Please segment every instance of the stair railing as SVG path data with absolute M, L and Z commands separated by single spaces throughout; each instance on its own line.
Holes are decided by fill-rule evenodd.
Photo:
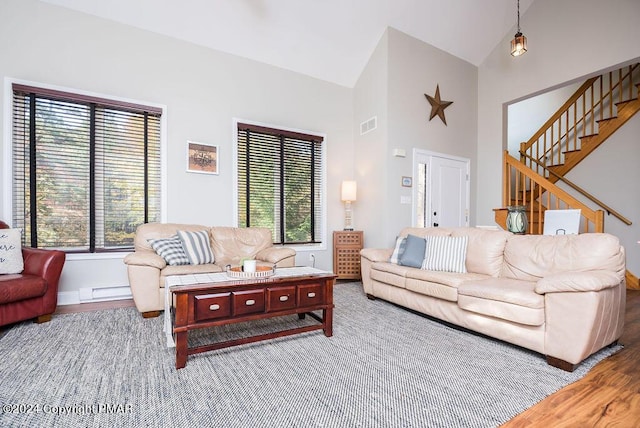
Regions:
M 604 210 L 593 210 L 542 176 L 538 174 L 505 151 L 504 155 L 503 176 L 503 206 L 518 205 L 525 205 L 527 210 L 528 226 L 527 231 L 532 234 L 543 234 L 544 212 L 548 209 L 581 209 L 581 216 L 580 233 L 595 232 L 604 232 Z
M 640 79 L 640 64 L 636 63 L 589 79 L 578 88 L 574 93 L 543 125 L 527 142 L 521 144 L 520 152 L 528 155 L 520 160 L 543 177 L 549 177 L 547 167 L 564 163 L 564 151 L 580 150 L 580 138 L 597 132 L 596 126 L 598 120 L 607 119 L 615 116 L 614 105 L 619 102 L 628 101 L 637 96 L 637 89 L 635 85 Z M 538 161 L 533 163 L 531 159 Z
M 631 225 L 633 223 L 617 211 L 612 208 L 582 188 L 566 178 L 557 174 L 551 170 L 547 171 L 553 176 L 567 185 L 603 209 L 608 215 L 612 215 L 627 225 Z M 529 159 L 531 162 L 538 163 L 536 159 Z M 528 157 L 528 155 L 521 153 L 521 156 Z M 534 188 L 534 193 L 536 191 Z

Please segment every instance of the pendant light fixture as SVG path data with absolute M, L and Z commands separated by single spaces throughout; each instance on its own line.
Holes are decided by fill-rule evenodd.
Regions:
M 511 55 L 515 57 L 519 56 L 523 54 L 527 51 L 527 40 L 525 36 L 521 33 L 520 28 L 520 11 L 519 5 L 520 1 L 517 0 L 517 31 L 514 38 L 511 42 Z

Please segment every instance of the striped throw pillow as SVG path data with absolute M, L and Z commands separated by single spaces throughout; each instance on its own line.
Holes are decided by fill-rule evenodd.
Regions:
M 204 231 L 191 232 L 187 231 L 177 231 L 179 237 L 182 242 L 182 246 L 191 264 L 196 265 L 214 263 L 214 256 L 211 249 L 209 238 L 208 231 L 204 230 Z
M 448 236 L 432 236 L 427 239 L 427 252 L 423 263 L 422 268 L 427 270 L 451 272 L 462 273 L 466 273 L 466 253 L 468 240 L 467 236 L 454 237 Z
M 163 257 L 167 264 L 172 266 L 179 265 L 186 265 L 190 264 L 189 260 L 182 246 L 182 242 L 178 236 L 176 235 L 168 238 L 154 239 L 147 240 L 151 246 L 159 256 Z
M 389 260 L 391 263 L 398 264 L 400 258 L 404 252 L 406 247 L 406 238 L 404 237 L 397 237 L 395 247 L 393 252 Z

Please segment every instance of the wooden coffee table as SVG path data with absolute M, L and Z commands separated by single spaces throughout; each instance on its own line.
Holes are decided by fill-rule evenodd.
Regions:
M 173 293 L 175 300 L 175 314 L 172 331 L 175 335 L 176 357 L 176 369 L 185 367 L 189 355 L 265 340 L 322 329 L 326 337 L 332 337 L 333 301 L 333 286 L 337 275 L 311 268 L 279 268 L 274 276 L 264 279 L 247 279 L 239 280 L 222 277 L 226 274 L 212 274 L 208 277 L 217 281 L 183 284 L 187 282 L 195 282 L 190 278 L 179 286 L 181 277 L 168 277 L 166 286 L 168 300 Z M 280 331 L 241 338 L 189 348 L 188 343 L 188 333 L 193 330 L 261 319 L 290 315 L 296 314 L 301 320 L 308 314 L 320 323 Z M 165 319 L 171 318 L 170 310 L 165 312 Z M 322 311 L 321 317 L 312 311 Z M 198 275 L 189 275 L 196 279 Z

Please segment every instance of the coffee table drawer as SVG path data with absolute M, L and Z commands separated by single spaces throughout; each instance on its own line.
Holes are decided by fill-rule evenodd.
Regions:
M 319 305 L 324 303 L 324 287 L 320 284 L 308 284 L 306 285 L 300 285 L 298 288 L 298 298 L 299 300 L 298 307 L 306 307 Z
M 240 315 L 263 312 L 265 308 L 265 299 L 263 290 L 248 290 L 244 291 L 238 291 L 232 292 L 233 311 L 234 315 Z
M 292 309 L 296 307 L 296 286 L 288 286 L 290 287 L 267 288 L 267 300 L 268 304 L 267 308 L 267 312 L 279 311 L 280 310 Z
M 231 293 L 218 293 L 214 294 L 198 295 L 194 296 L 195 300 L 195 317 L 196 321 L 228 317 L 231 315 Z

